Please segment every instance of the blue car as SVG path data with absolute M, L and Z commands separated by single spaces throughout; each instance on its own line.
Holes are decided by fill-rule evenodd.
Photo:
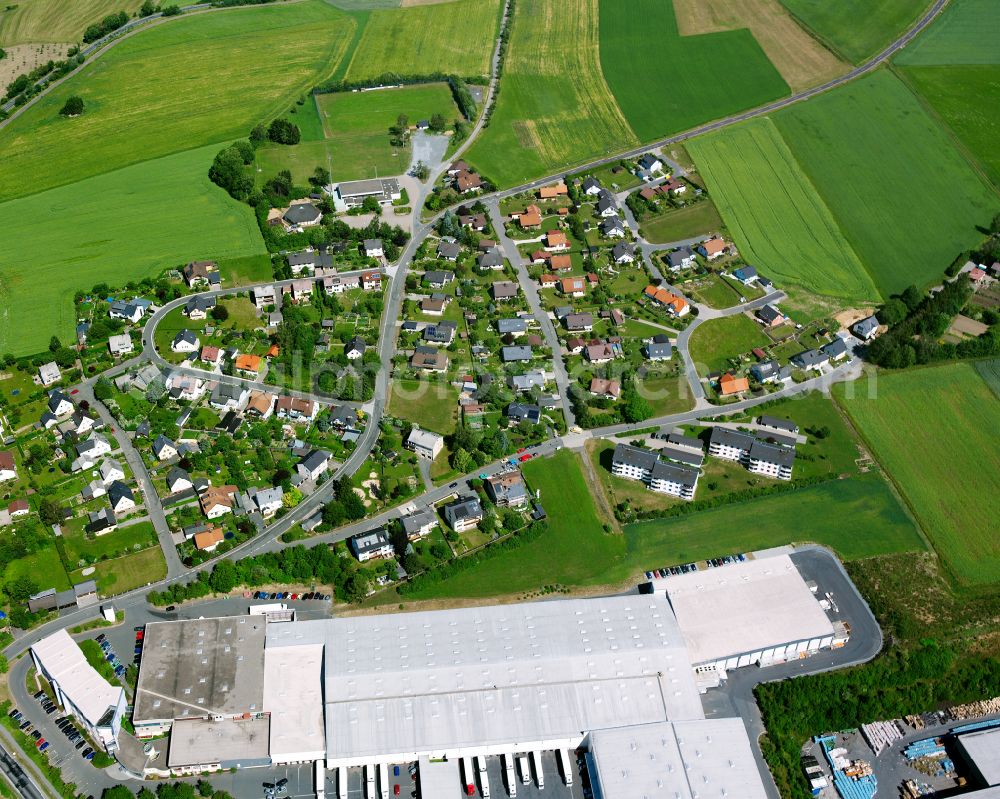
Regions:
M 94 752 L 92 751 L 85 755 L 85 759 L 89 760 L 93 760 L 94 756 Z

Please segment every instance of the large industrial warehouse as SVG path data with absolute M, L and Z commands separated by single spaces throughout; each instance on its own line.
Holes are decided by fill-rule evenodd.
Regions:
M 135 703 L 134 724 L 139 737 L 171 732 L 165 760 L 150 765 L 149 772 L 183 774 L 265 764 L 319 763 L 328 770 L 425 762 L 428 782 L 457 782 L 474 758 L 535 753 L 587 750 L 586 764 L 595 796 L 612 799 L 640 796 L 688 799 L 706 795 L 763 798 L 764 788 L 743 723 L 738 719 L 705 719 L 698 684 L 699 672 L 769 662 L 832 644 L 835 630 L 788 555 L 779 555 L 675 577 L 654 585 L 653 592 L 589 599 L 566 599 L 476 608 L 302 621 L 276 621 L 260 615 L 149 623 Z M 424 797 L 457 796 L 457 792 L 439 791 Z

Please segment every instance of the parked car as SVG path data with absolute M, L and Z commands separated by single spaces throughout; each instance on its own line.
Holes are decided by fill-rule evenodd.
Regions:
M 50 744 L 47 742 L 43 740 L 39 745 L 38 747 L 40 751 L 44 751 L 49 748 Z
M 41 732 L 37 730 L 33 730 L 30 734 L 33 739 L 37 741 L 41 738 Z

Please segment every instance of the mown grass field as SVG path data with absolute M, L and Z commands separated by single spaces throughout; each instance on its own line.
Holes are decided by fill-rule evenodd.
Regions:
M 132 15 L 141 5 L 143 0 L 31 0 L 17 0 L 17 3 L 6 3 L 0 10 L 0 46 L 30 43 L 61 42 L 69 43 L 80 42 L 87 26 L 110 14 L 125 11 Z
M 746 29 L 692 36 L 680 36 L 672 0 L 632 0 L 628 4 L 616 0 L 600 0 L 600 60 L 606 80 L 624 115 L 641 141 L 649 140 L 759 105 L 790 93 L 788 86 L 750 31 Z M 652 76 L 666 76 L 661 80 Z
M 994 0 L 954 0 L 949 6 L 919 38 L 901 51 L 894 60 L 897 65 L 914 66 L 989 64 L 1000 64 L 1000 47 L 996 44 L 1000 33 L 1000 8 Z
M 497 34 L 502 4 L 499 0 L 458 0 L 449 3 L 415 6 L 372 12 L 346 73 L 348 81 L 377 77 L 390 72 L 404 75 L 440 72 L 466 77 L 489 76 L 491 58 Z
M 1000 187 L 1000 149 L 996 146 L 1000 137 L 1000 65 L 961 65 L 957 66 L 926 66 L 904 67 L 902 71 L 906 79 L 951 129 L 971 154 L 981 165 L 994 185 Z
M 157 545 L 123 557 L 99 562 L 94 566 L 95 571 L 88 579 L 96 580 L 99 592 L 104 595 L 120 594 L 162 579 L 166 576 L 167 569 L 162 551 Z M 74 583 L 88 578 L 80 570 L 71 573 L 70 577 Z
M 4 257 L 0 259 L 0 351 L 23 355 L 45 350 L 52 334 L 71 342 L 76 321 L 72 301 L 75 290 L 87 290 L 103 280 L 120 285 L 199 258 L 226 258 L 266 252 L 250 207 L 236 203 L 209 181 L 206 174 L 217 147 L 209 146 L 150 161 L 28 197 L 0 203 L 0 229 L 4 230 Z
M 781 285 L 786 282 L 796 283 L 814 293 L 854 301 L 878 299 L 878 291 L 864 266 L 844 236 L 832 214 L 799 165 L 772 121 L 766 117 L 690 141 L 688 147 L 742 255 Z
M 518 0 L 512 25 L 512 33 L 498 100 L 489 125 L 467 152 L 466 159 L 501 186 L 515 185 L 554 170 L 639 143 L 606 84 L 600 62 L 598 0 Z
M 792 153 L 831 211 L 883 295 L 899 292 L 911 283 L 922 287 L 938 279 L 957 254 L 982 240 L 977 226 L 985 226 L 1000 208 L 1000 197 L 987 186 L 957 150 L 946 132 L 926 113 L 916 98 L 892 73 L 883 70 L 777 114 L 774 119 Z
M 1000 399 L 1000 359 L 992 359 L 994 360 L 975 362 L 975 368 L 981 377 L 991 389 L 998 399 Z
M 750 30 L 768 57 L 791 88 L 797 90 L 822 83 L 848 70 L 850 66 L 835 55 L 801 27 L 779 0 L 744 0 L 734 3 L 729 0 L 674 0 L 680 34 L 687 36 L 736 30 L 746 28 Z
M 851 397 L 851 386 L 837 385 L 835 395 L 907 501 L 943 561 L 961 584 L 980 585 L 1000 581 L 1000 540 L 996 535 L 996 503 L 990 500 L 1000 495 L 1000 450 L 991 431 L 1000 430 L 1000 401 L 970 363 L 957 363 L 937 367 L 880 374 L 875 395 Z
M 0 133 L 5 168 L 0 173 L 0 199 L 23 196 L 175 152 L 248 135 L 255 122 L 280 114 L 294 99 L 331 72 L 343 54 L 353 31 L 354 20 L 326 3 L 315 0 L 295 4 L 239 8 L 170 21 L 129 38 L 39 101 Z M 79 118 L 67 119 L 57 114 L 69 95 L 82 96 L 87 110 Z
M 305 121 L 316 115 L 319 137 L 315 136 L 313 122 L 309 123 L 310 139 L 293 146 L 271 144 L 260 148 L 257 155 L 258 178 L 264 182 L 282 169 L 289 169 L 297 185 L 304 185 L 317 166 L 329 167 L 335 180 L 347 180 L 399 174 L 406 170 L 410 161 L 410 147 L 396 148 L 391 146 L 388 128 L 395 123 L 400 114 L 406 114 L 412 122 L 440 113 L 450 121 L 459 115 L 450 91 L 446 84 L 441 83 L 365 92 L 347 92 L 319 95 L 314 99 L 318 114 L 301 113 Z M 288 117 L 294 120 L 298 114 Z
M 540 500 L 548 514 L 548 531 L 538 539 L 463 572 L 445 581 L 408 595 L 414 599 L 458 597 L 484 597 L 535 590 L 546 585 L 591 585 L 623 579 L 628 575 L 623 537 L 605 533 L 582 472 L 579 456 L 569 450 L 562 450 L 551 458 L 527 462 L 522 470 L 532 489 L 541 489 Z
M 914 525 L 882 479 L 872 473 L 866 476 L 828 482 L 791 493 L 722 507 L 683 517 L 635 523 L 625 528 L 629 562 L 644 569 L 689 562 L 711 557 L 794 543 L 815 542 L 831 547 L 846 561 L 895 552 L 923 550 L 923 543 Z M 752 520 L 767 520 L 758 525 Z
M 645 219 L 641 224 L 642 235 L 649 241 L 655 243 L 665 243 L 682 240 L 721 230 L 723 224 L 717 208 L 712 201 L 703 201 L 684 208 L 670 211 L 665 214 Z
M 388 408 L 388 413 L 399 418 L 409 421 L 425 429 L 446 435 L 455 431 L 458 412 L 458 390 L 449 384 L 438 383 L 422 380 L 394 379 L 391 384 L 391 390 Z
M 858 63 L 882 49 L 907 28 L 931 2 L 927 0 L 881 0 L 876 3 L 866 0 L 781 0 L 784 6 L 802 23 L 820 39 L 853 63 Z
M 727 370 L 729 359 L 747 352 L 756 347 L 766 346 L 770 341 L 762 331 L 760 324 L 741 313 L 732 316 L 707 321 L 698 327 L 691 335 L 689 349 L 699 373 L 706 374 L 710 372 Z

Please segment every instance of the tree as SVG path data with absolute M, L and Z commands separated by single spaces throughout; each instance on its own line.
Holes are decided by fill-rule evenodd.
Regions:
M 104 790 L 101 795 L 102 799 L 133 799 L 133 795 L 130 789 L 123 785 L 116 785 L 112 787 Z
M 291 145 L 298 144 L 301 137 L 299 127 L 287 120 L 279 118 L 272 121 L 269 126 L 267 131 L 268 139 L 276 143 Z
M 211 797 L 213 793 L 213 786 L 206 780 L 199 780 L 196 784 L 196 789 L 200 797 Z
M 408 116 L 405 114 L 400 114 L 397 118 L 396 125 L 397 129 L 402 132 L 408 130 Z
M 50 498 L 45 498 L 41 500 L 39 507 L 39 516 L 42 522 L 50 526 L 61 523 L 63 519 L 62 507 L 57 501 Z
M 213 320 L 220 322 L 226 321 L 229 317 L 229 312 L 227 308 L 220 304 L 218 304 L 211 309 L 210 314 Z
M 447 123 L 444 117 L 439 112 L 432 115 L 430 122 L 430 129 L 439 133 L 444 131 L 447 127 Z
M 26 602 L 28 598 L 38 592 L 38 585 L 33 579 L 26 575 L 21 575 L 10 580 L 5 586 L 6 593 L 11 600 L 16 603 Z
M 63 346 L 57 336 L 52 336 L 50 340 L 49 347 L 49 351 L 53 353 L 60 349 Z
M 138 12 L 138 17 L 145 17 L 156 13 L 157 7 L 155 3 L 150 0 L 144 0 L 144 1 Z
M 381 207 L 377 199 L 373 196 L 366 196 L 363 201 L 361 208 L 366 213 L 372 213 L 379 214 L 381 211 Z
M 430 176 L 430 168 L 422 161 L 418 161 L 417 163 L 411 171 L 411 174 L 419 180 L 424 182 Z
M 317 188 L 321 188 L 330 184 L 331 178 L 330 171 L 321 166 L 317 166 L 314 171 L 313 175 L 309 179 L 310 184 Z
M 113 385 L 107 377 L 102 376 L 96 382 L 93 389 L 95 398 L 104 402 L 113 396 Z
M 652 410 L 649 404 L 638 392 L 630 380 L 628 387 L 623 391 L 622 414 L 622 418 L 627 422 L 631 423 L 643 421 L 652 416 Z
M 237 579 L 237 573 L 235 565 L 229 559 L 224 559 L 215 565 L 212 572 L 210 583 L 213 590 L 219 593 L 229 593 L 236 587 Z

